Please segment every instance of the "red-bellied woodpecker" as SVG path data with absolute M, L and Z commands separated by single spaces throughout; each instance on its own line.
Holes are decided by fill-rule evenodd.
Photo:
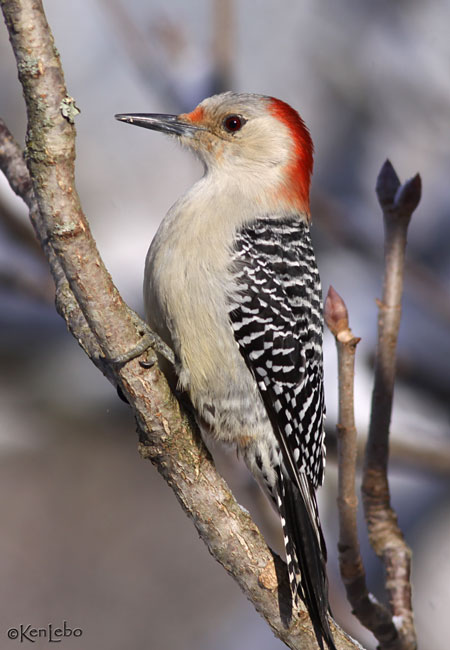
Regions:
M 141 114 L 116 115 L 118 120 L 174 135 L 202 159 L 206 174 L 168 211 L 150 247 L 146 262 L 144 292 L 148 323 L 175 352 L 178 386 L 189 394 L 203 432 L 223 442 L 235 445 L 251 471 L 277 507 L 282 522 L 291 589 L 295 600 L 299 597 L 305 600 L 321 649 L 324 639 L 330 649 L 336 649 L 329 626 L 326 568 L 326 549 L 321 529 L 315 491 L 322 482 L 325 458 L 323 425 L 324 411 L 322 359 L 322 304 L 320 282 L 309 234 L 309 188 L 313 162 L 313 144 L 307 129 L 297 112 L 280 100 L 262 95 L 226 93 L 203 100 L 193 112 L 179 115 Z

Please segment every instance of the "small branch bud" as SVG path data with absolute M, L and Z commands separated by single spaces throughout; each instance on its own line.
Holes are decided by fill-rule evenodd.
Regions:
M 349 329 L 348 316 L 348 312 L 345 304 L 340 295 L 336 292 L 332 286 L 330 286 L 326 297 L 324 309 L 324 319 L 327 326 L 333 335 L 336 336 L 341 332 Z
M 384 210 L 388 209 L 393 206 L 397 192 L 400 187 L 400 181 L 389 159 L 387 159 L 380 170 L 376 183 L 376 193 L 381 207 Z
M 410 216 L 417 206 L 421 198 L 421 176 L 417 173 L 414 177 L 408 180 L 402 185 L 397 190 L 394 201 L 396 209 Z

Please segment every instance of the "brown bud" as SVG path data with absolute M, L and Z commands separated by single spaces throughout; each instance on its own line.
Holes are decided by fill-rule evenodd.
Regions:
M 376 192 L 381 208 L 385 210 L 393 206 L 394 204 L 396 194 L 401 185 L 398 177 L 389 159 L 387 159 L 380 170 L 376 183 Z
M 348 312 L 345 304 L 340 295 L 336 292 L 332 286 L 330 286 L 328 292 L 325 302 L 324 311 L 324 315 L 325 323 L 335 337 L 343 330 L 347 330 L 349 326 L 348 321 Z
M 421 177 L 417 173 L 414 177 L 408 180 L 397 190 L 395 198 L 395 207 L 410 215 L 416 209 L 421 197 Z

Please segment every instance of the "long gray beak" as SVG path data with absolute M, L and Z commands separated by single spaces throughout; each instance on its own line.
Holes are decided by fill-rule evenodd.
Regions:
M 180 120 L 177 115 L 163 114 L 153 114 L 134 113 L 130 114 L 116 114 L 115 118 L 126 123 L 170 134 L 181 136 L 193 136 L 195 132 L 202 129 L 202 127 Z

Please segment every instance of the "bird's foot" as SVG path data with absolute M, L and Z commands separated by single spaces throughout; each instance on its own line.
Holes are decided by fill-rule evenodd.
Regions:
M 157 359 L 155 353 L 159 353 L 174 365 L 175 359 L 174 354 L 170 347 L 154 332 L 150 328 L 148 325 L 140 321 L 139 326 L 139 332 L 142 338 L 135 346 L 126 352 L 109 360 L 112 364 L 122 365 L 136 358 L 144 355 L 144 357 L 139 363 L 144 368 L 150 368 L 155 364 Z

